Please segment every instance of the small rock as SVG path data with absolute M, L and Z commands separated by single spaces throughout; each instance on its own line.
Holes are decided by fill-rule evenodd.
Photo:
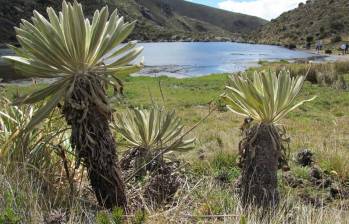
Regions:
M 322 179 L 322 170 L 321 172 L 320 168 L 316 167 L 313 167 L 310 172 L 310 176 L 317 179 Z
M 338 175 L 339 174 L 335 171 L 333 170 L 329 172 L 330 175 L 335 176 L 337 177 Z
M 309 166 L 314 162 L 313 158 L 313 154 L 310 150 L 306 149 L 303 150 L 298 153 L 297 153 L 296 157 L 296 161 L 299 165 L 304 166 Z

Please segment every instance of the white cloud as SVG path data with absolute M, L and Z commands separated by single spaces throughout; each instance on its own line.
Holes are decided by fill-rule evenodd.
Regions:
M 225 0 L 217 4 L 219 8 L 231 11 L 260 17 L 265 19 L 270 20 L 277 17 L 286 11 L 296 8 L 300 2 L 305 2 L 305 0 L 254 0 L 250 1 L 246 0 Z

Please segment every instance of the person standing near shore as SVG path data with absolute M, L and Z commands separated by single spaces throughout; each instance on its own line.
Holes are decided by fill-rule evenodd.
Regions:
M 322 49 L 322 41 L 320 40 L 318 40 L 316 46 L 316 50 L 319 55 L 320 53 L 320 52 Z
M 349 44 L 347 43 L 345 43 L 345 49 L 344 54 L 347 54 L 349 49 Z
M 340 48 L 343 52 L 343 55 L 346 54 L 346 53 L 347 49 L 346 51 L 347 45 L 348 44 L 342 44 Z

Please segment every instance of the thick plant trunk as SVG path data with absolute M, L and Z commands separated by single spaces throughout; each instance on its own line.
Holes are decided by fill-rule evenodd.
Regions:
M 265 208 L 277 206 L 279 199 L 279 193 L 277 187 L 277 179 L 278 161 L 280 157 L 280 146 L 279 137 L 275 127 L 271 125 L 263 124 L 259 126 L 254 126 L 247 130 L 245 139 L 242 142 L 240 146 L 242 155 L 242 168 L 241 191 L 242 202 L 244 206 L 255 206 Z
M 93 78 L 77 78 L 70 99 L 65 102 L 63 112 L 68 124 L 71 125 L 72 130 L 71 143 L 76 152 L 78 158 L 77 165 L 79 165 L 81 161 L 87 169 L 90 182 L 100 206 L 110 209 L 116 207 L 127 208 L 127 199 L 121 173 L 120 168 L 117 164 L 116 145 L 115 141 L 109 126 L 109 121 L 111 117 L 110 111 L 104 110 L 98 102 L 97 104 L 93 95 L 100 98 L 101 102 L 105 99 L 104 90 L 100 82 Z M 109 103 L 103 102 L 107 105 Z

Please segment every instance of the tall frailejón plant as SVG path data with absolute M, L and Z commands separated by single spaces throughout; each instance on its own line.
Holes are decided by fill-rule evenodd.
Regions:
M 15 100 L 14 104 L 32 104 L 48 98 L 47 102 L 33 117 L 25 130 L 30 130 L 46 117 L 62 100 L 63 104 L 63 113 L 66 121 L 71 127 L 71 144 L 75 148 L 77 157 L 77 166 L 81 163 L 86 166 L 91 184 L 99 203 L 107 208 L 118 207 L 127 207 L 127 201 L 123 181 L 117 164 L 116 145 L 109 124 L 112 112 L 106 93 L 106 87 L 110 85 L 117 89 L 119 81 L 118 77 L 138 71 L 142 65 L 129 65 L 141 52 L 143 48 L 137 48 L 135 42 L 130 42 L 124 45 L 119 45 L 124 41 L 134 28 L 135 22 L 125 23 L 122 17 L 119 17 L 116 9 L 109 17 L 108 6 L 94 13 L 92 21 L 84 17 L 82 6 L 75 1 L 73 4 L 63 1 L 62 11 L 57 14 L 52 8 L 47 8 L 48 20 L 43 16 L 35 11 L 31 22 L 23 20 L 19 28 L 15 28 L 21 48 L 10 47 L 16 52 L 17 56 L 6 56 L 5 59 L 13 63 L 15 67 L 29 77 L 57 78 L 56 82 L 41 90 Z
M 298 101 L 297 97 L 304 83 L 305 76 L 299 76 L 292 78 L 288 71 L 283 70 L 278 74 L 270 72 L 255 73 L 252 77 L 245 74 L 231 76 L 230 85 L 226 87 L 226 93 L 221 96 L 227 105 L 228 109 L 237 114 L 246 117 L 245 121 L 246 123 L 244 133 L 244 138 L 240 143 L 242 178 L 241 198 L 244 206 L 253 205 L 265 208 L 276 205 L 279 200 L 279 195 L 277 187 L 277 174 L 279 159 L 281 159 L 283 152 L 282 139 L 283 133 L 281 128 L 276 124 L 290 112 L 304 103 L 313 99 Z

